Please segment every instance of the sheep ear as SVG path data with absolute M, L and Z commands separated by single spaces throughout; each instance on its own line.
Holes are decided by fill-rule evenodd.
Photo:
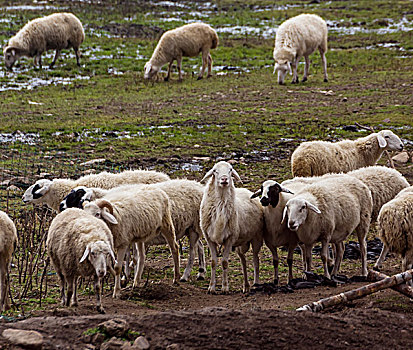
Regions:
M 235 169 L 232 169 L 232 173 L 237 181 L 238 181 L 242 184 L 243 183 L 239 175 Z
M 387 143 L 384 137 L 379 133 L 377 134 L 377 138 L 379 145 L 380 148 L 383 148 L 387 146 Z
M 321 214 L 321 211 L 314 205 L 307 201 L 306 202 L 306 206 L 311 210 L 318 214 Z
M 280 185 L 281 192 L 290 193 L 291 194 L 295 194 L 287 188 Z
M 205 175 L 200 182 L 201 183 L 203 183 L 211 177 L 214 171 L 214 168 L 213 168 L 209 170 Z
M 82 200 L 85 201 L 90 201 L 92 200 L 93 192 L 91 189 L 86 188 L 85 191 L 87 192 L 83 195 Z
M 79 263 L 81 263 L 88 257 L 90 250 L 89 251 L 89 246 L 86 246 L 86 248 L 83 255 L 80 260 Z
M 281 223 L 282 225 L 285 221 L 287 216 L 287 206 L 285 206 L 283 212 L 283 214 Z
M 117 225 L 118 223 L 117 219 L 104 208 L 101 213 L 103 219 L 108 222 L 112 224 Z
M 114 262 L 114 264 L 117 264 L 117 261 L 113 251 L 111 247 L 109 247 L 109 252 Z
M 252 194 L 250 198 L 251 199 L 253 199 L 262 195 L 262 191 L 260 188 L 259 190 Z
M 50 186 L 49 182 L 48 184 L 44 184 L 41 188 L 35 191 L 35 194 L 41 196 L 45 195 L 49 190 Z

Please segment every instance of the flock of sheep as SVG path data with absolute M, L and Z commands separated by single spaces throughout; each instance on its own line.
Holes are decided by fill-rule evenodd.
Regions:
M 403 269 L 411 268 L 413 261 L 413 188 L 399 172 L 393 169 L 375 165 L 385 150 L 401 150 L 404 144 L 392 131 L 384 130 L 353 141 L 347 140 L 335 143 L 320 141 L 304 142 L 293 153 L 291 163 L 293 178 L 280 183 L 267 179 L 256 192 L 234 187 L 234 180 L 242 183 L 240 175 L 227 161 L 218 162 L 208 171 L 200 182 L 183 179 L 170 179 L 168 175 L 159 172 L 139 170 L 113 174 L 104 172 L 75 179 L 39 180 L 27 189 L 23 197 L 24 203 L 45 204 L 59 213 L 54 219 L 48 232 L 47 249 L 60 281 L 62 303 L 68 306 L 77 304 L 77 280 L 79 276 L 94 276 L 98 312 L 104 312 L 101 300 L 101 281 L 108 271 L 115 276 L 114 298 L 120 297 L 122 269 L 128 279 L 130 272 L 130 251 L 132 247 L 135 264 L 133 287 L 139 286 L 145 262 L 145 245 L 168 244 L 173 258 L 175 282 L 188 280 L 197 254 L 199 263 L 197 279 L 205 279 L 206 266 L 202 238 L 206 240 L 211 253 L 211 277 L 208 292 L 216 293 L 216 271 L 219 247 L 222 247 L 222 292 L 229 292 L 228 260 L 233 247 L 241 260 L 244 281 L 243 292 L 249 291 L 245 253 L 253 246 L 254 285 L 259 283 L 259 253 L 263 243 L 272 251 L 275 283 L 279 280 L 277 247 L 288 246 L 289 280 L 293 277 L 293 250 L 299 245 L 302 251 L 304 270 L 312 270 L 312 247 L 319 241 L 322 245 L 321 255 L 325 277 L 330 277 L 329 266 L 334 265 L 332 274 L 338 274 L 343 255 L 345 239 L 354 231 L 360 243 L 362 265 L 361 274 L 367 275 L 366 237 L 371 223 L 377 220 L 384 247 L 375 267 L 379 268 L 389 250 L 403 256 Z M 12 38 L 4 49 L 5 66 L 10 69 L 21 56 L 34 57 L 34 63 L 41 66 L 41 53 L 52 48 L 57 50 L 52 67 L 62 49 L 73 47 L 79 65 L 79 48 L 84 39 L 84 31 L 80 22 L 73 14 L 59 13 L 29 22 Z M 304 14 L 288 20 L 281 25 L 277 33 L 274 52 L 275 66 L 273 70 L 278 72 L 278 82 L 282 84 L 288 72 L 293 72 L 293 82 L 298 82 L 297 63 L 303 55 L 306 63 L 303 81 L 307 80 L 310 54 L 319 49 L 323 61 L 324 81 L 328 79 L 326 70 L 327 28 L 323 20 L 315 15 Z M 181 62 L 183 56 L 195 56 L 202 52 L 202 68 L 198 79 L 202 78 L 206 68 L 211 76 L 212 62 L 210 50 L 218 46 L 218 37 L 211 27 L 202 23 L 193 23 L 164 33 L 145 69 L 144 78 L 152 78 L 164 64 L 170 63 L 166 79 L 169 79 L 173 61 L 177 60 L 179 79 L 182 79 Z M 0 212 L 0 313 L 9 306 L 6 276 L 12 253 L 18 241 L 15 226 L 5 213 Z M 182 278 L 177 241 L 186 236 L 189 240 L 189 257 Z M 333 245 L 333 257 L 329 253 L 329 244 Z

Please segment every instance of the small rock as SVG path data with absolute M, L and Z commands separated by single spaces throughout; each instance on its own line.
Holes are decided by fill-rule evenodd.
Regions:
M 348 98 L 347 97 L 343 97 L 342 101 L 345 102 L 349 101 L 348 100 Z
M 133 347 L 140 350 L 144 350 L 149 349 L 150 345 L 148 341 L 145 337 L 141 336 L 139 336 L 135 341 L 133 345 Z
M 87 166 L 92 165 L 98 163 L 102 163 L 106 161 L 106 159 L 102 158 L 98 159 L 93 159 L 89 161 L 84 162 L 79 164 L 81 166 Z
M 9 186 L 11 181 L 9 180 L 5 180 L 1 182 L 0 185 L 1 186 Z
M 14 185 L 12 185 L 6 188 L 8 189 L 6 190 L 14 192 L 22 190 L 20 188 Z
M 125 334 L 126 334 L 129 329 L 129 325 L 127 321 L 124 320 L 119 318 L 116 318 L 102 323 L 98 325 L 98 328 L 108 335 L 112 337 L 121 337 Z
M 101 333 L 97 333 L 92 336 L 92 343 L 95 344 L 101 344 L 105 339 L 105 338 L 104 334 Z
M 392 157 L 392 160 L 396 162 L 404 164 L 408 162 L 409 158 L 409 154 L 406 152 L 402 152 Z
M 174 343 L 169 345 L 165 348 L 168 350 L 179 350 L 180 348 L 178 344 Z
M 229 162 L 227 163 L 234 164 L 238 163 L 238 161 L 234 159 L 231 159 L 227 161 Z
M 113 337 L 106 342 L 101 345 L 100 349 L 103 350 L 120 350 L 127 342 L 124 341 L 115 337 Z
M 39 332 L 14 329 L 7 329 L 3 331 L 2 336 L 8 340 L 11 344 L 24 347 L 28 349 L 41 349 L 43 344 L 43 336 Z

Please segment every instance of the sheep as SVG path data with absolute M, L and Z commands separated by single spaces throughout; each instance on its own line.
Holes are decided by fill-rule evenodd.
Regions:
M 377 133 L 373 133 L 365 137 L 354 140 L 345 140 L 335 143 L 323 141 L 312 141 L 302 143 L 293 153 L 291 159 L 291 166 L 293 177 L 300 177 L 319 176 L 328 173 L 333 173 L 348 172 L 362 167 L 375 165 L 385 150 L 403 150 L 403 144 L 399 137 L 389 130 L 383 130 Z
M 35 19 L 29 22 L 13 37 L 9 40 L 8 44 L 4 47 L 3 51 L 6 68 L 12 70 L 14 64 L 21 56 L 34 57 L 34 65 L 38 65 L 42 68 L 41 56 L 43 52 L 50 50 L 56 50 L 55 56 L 49 67 L 52 68 L 59 56 L 62 49 L 68 49 L 73 47 L 76 57 L 77 65 L 80 66 L 80 53 L 79 48 L 85 38 L 85 36 L 82 24 L 76 16 L 70 13 L 56 13 L 44 17 Z
M 46 204 L 55 211 L 59 211 L 59 205 L 67 194 L 74 188 L 82 185 L 92 187 L 96 187 L 108 189 L 125 184 L 136 183 L 155 183 L 170 180 L 166 174 L 154 171 L 138 170 L 130 170 L 115 174 L 106 172 L 84 176 L 76 180 L 66 179 L 56 179 L 52 180 L 44 179 L 40 179 L 27 189 L 22 197 L 23 202 L 37 204 Z
M 402 256 L 402 272 L 412 268 L 413 260 L 413 185 L 401 191 L 394 199 L 383 205 L 378 216 L 378 226 L 379 236 L 383 244 L 383 249 L 380 256 L 375 264 L 374 268 L 377 269 L 381 266 L 382 262 L 389 251 L 390 251 Z M 409 285 L 413 286 L 412 280 Z
M 12 255 L 15 249 L 18 242 L 17 231 L 15 226 L 13 222 L 5 212 L 0 211 L 0 314 L 10 308 L 10 301 L 8 297 L 8 281 L 7 274 Z
M 198 56 L 202 51 L 202 67 L 198 79 L 199 80 L 203 78 L 205 67 L 208 66 L 208 78 L 212 76 L 212 58 L 209 50 L 214 49 L 218 46 L 219 40 L 216 31 L 206 24 L 197 22 L 185 25 L 168 31 L 163 34 L 151 58 L 144 66 L 144 79 L 150 79 L 157 74 L 163 65 L 169 62 L 168 73 L 164 80 L 168 81 L 170 77 L 173 61 L 177 60 L 177 67 L 179 75 L 179 81 L 182 81 L 182 74 L 181 69 L 182 57 L 193 57 Z
M 114 241 L 114 247 L 117 252 L 117 262 L 115 265 L 115 285 L 113 295 L 114 298 L 119 298 L 121 289 L 120 280 L 120 274 L 125 254 L 132 243 L 137 242 L 138 254 L 138 263 L 135 273 L 133 288 L 138 287 L 144 266 L 145 254 L 145 248 L 144 243 L 152 239 L 160 234 L 165 238 L 169 246 L 173 257 L 174 265 L 174 284 L 179 280 L 179 255 L 178 246 L 175 239 L 175 231 L 171 216 L 171 207 L 169 199 L 166 193 L 161 189 L 147 185 L 141 185 L 134 188 L 118 189 L 110 192 L 100 199 L 90 202 L 84 203 L 84 210 L 89 213 L 104 220 L 108 225 L 113 235 Z
M 289 19 L 281 24 L 277 30 L 273 55 L 275 61 L 274 72 L 278 72 L 278 83 L 283 84 L 287 72 L 291 73 L 293 68 L 293 76 L 292 83 L 299 83 L 297 69 L 298 63 L 303 55 L 305 59 L 305 69 L 302 83 L 307 80 L 310 63 L 309 56 L 317 49 L 319 50 L 322 62 L 324 75 L 324 82 L 328 81 L 326 56 L 327 48 L 327 26 L 325 21 L 319 16 L 312 14 L 302 14 Z
M 366 236 L 369 229 L 373 204 L 370 191 L 364 183 L 354 177 L 346 175 L 338 175 L 333 177 L 324 179 L 306 187 L 297 193 L 286 203 L 283 214 L 283 222 L 287 220 L 287 227 L 297 235 L 299 240 L 304 246 L 305 270 L 311 270 L 311 249 L 315 242 L 320 241 L 322 245 L 321 257 L 323 262 L 325 278 L 331 278 L 327 267 L 328 259 L 328 243 L 335 243 L 336 253 L 335 264 L 332 272 L 333 276 L 338 273 L 343 255 L 343 241 L 355 230 L 360 246 L 362 265 L 362 275 L 367 276 Z
M 97 300 L 97 311 L 104 314 L 104 309 L 101 302 L 101 280 L 106 274 L 108 263 L 108 258 L 112 258 L 116 264 L 116 260 L 113 251 L 113 240 L 112 235 L 108 227 L 103 221 L 96 218 L 82 210 L 75 208 L 71 208 L 57 215 L 52 222 L 49 229 L 46 243 L 47 250 L 60 281 L 61 295 L 62 306 L 78 306 L 77 293 L 77 280 L 79 276 L 94 276 L 94 287 Z M 67 295 L 65 295 L 65 290 L 67 284 Z
M 204 188 L 199 182 L 183 179 L 177 179 L 150 185 L 161 189 L 167 193 L 171 203 L 171 214 L 177 241 L 187 235 L 189 238 L 189 254 L 188 263 L 182 276 L 180 281 L 188 281 L 194 262 L 195 250 L 197 249 L 198 253 L 199 267 L 198 280 L 203 280 L 205 277 L 205 263 L 204 248 L 200 239 L 202 238 L 202 232 L 199 225 L 199 209 L 203 194 Z M 132 190 L 136 185 L 126 185 L 110 190 L 104 190 L 96 188 L 88 188 L 81 186 L 72 190 L 61 203 L 60 208 L 64 209 L 68 207 L 77 207 L 82 208 L 84 200 L 94 200 L 103 197 L 111 191 L 124 190 L 130 187 Z M 166 244 L 162 236 L 158 236 L 157 238 L 147 243 L 149 244 Z
M 215 293 L 216 283 L 217 250 L 219 245 L 223 245 L 222 260 L 223 275 L 222 280 L 222 293 L 229 293 L 228 272 L 228 260 L 232 247 L 236 247 L 236 251 L 241 261 L 244 279 L 243 293 L 247 293 L 250 288 L 248 280 L 245 255 L 251 243 L 253 251 L 254 284 L 259 284 L 259 254 L 263 241 L 264 220 L 262 207 L 257 199 L 250 199 L 252 192 L 244 188 L 235 188 L 232 177 L 241 182 L 240 176 L 227 161 L 219 161 L 204 176 L 201 182 L 210 179 L 206 186 L 203 196 L 200 209 L 200 225 L 211 252 L 211 278 L 208 293 Z

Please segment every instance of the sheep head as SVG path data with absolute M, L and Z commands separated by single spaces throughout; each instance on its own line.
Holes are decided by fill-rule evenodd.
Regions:
M 159 71 L 161 67 L 153 65 L 151 62 L 147 62 L 144 67 L 144 79 L 150 79 L 156 75 Z
M 212 177 L 213 180 L 217 186 L 222 188 L 226 187 L 233 186 L 232 175 L 237 180 L 242 183 L 242 181 L 238 173 L 233 169 L 232 165 L 224 161 L 220 161 L 214 165 L 214 167 L 207 172 L 204 177 L 201 181 L 201 183 Z
M 29 187 L 25 192 L 22 197 L 23 202 L 26 203 L 40 203 L 44 202 L 44 198 L 43 198 L 49 191 L 53 182 L 50 180 L 46 179 L 43 179 L 36 181 L 36 183 Z
M 19 48 L 10 46 L 6 46 L 3 50 L 4 59 L 6 68 L 11 71 L 12 71 L 13 66 L 17 60 L 21 57 L 21 51 Z
M 85 249 L 84 253 L 79 262 L 81 263 L 87 259 L 91 263 L 95 270 L 96 274 L 99 278 L 103 278 L 106 274 L 107 270 L 107 265 L 109 257 L 111 257 L 116 265 L 117 262 L 114 253 L 111 247 L 107 242 L 103 241 L 96 241 L 88 244 Z
M 113 208 L 112 204 L 108 201 L 103 199 L 100 199 L 93 202 L 85 202 L 83 205 L 83 209 L 88 213 L 106 222 L 115 225 L 119 223 L 113 214 Z
M 380 148 L 383 148 L 387 150 L 396 150 L 401 151 L 403 148 L 403 144 L 399 137 L 391 131 L 389 130 L 383 130 L 377 133 L 377 138 L 379 145 Z
M 296 197 L 291 199 L 287 202 L 283 212 L 283 217 L 281 223 L 282 223 L 288 218 L 287 227 L 292 231 L 297 231 L 302 224 L 306 221 L 308 214 L 309 210 L 321 215 L 321 211 L 314 205 L 305 199 Z
M 60 204 L 59 207 L 60 212 L 68 208 L 73 208 L 73 207 L 81 209 L 83 209 L 83 203 L 86 201 L 91 201 L 93 196 L 93 191 L 90 189 L 84 186 L 81 186 L 74 188 L 63 200 Z
M 293 194 L 289 189 L 281 185 L 277 182 L 272 180 L 267 180 L 262 184 L 260 189 L 254 193 L 251 197 L 251 199 L 261 196 L 260 201 L 263 206 L 267 206 L 271 205 L 274 209 L 276 207 L 279 201 L 279 194 L 282 192 Z

